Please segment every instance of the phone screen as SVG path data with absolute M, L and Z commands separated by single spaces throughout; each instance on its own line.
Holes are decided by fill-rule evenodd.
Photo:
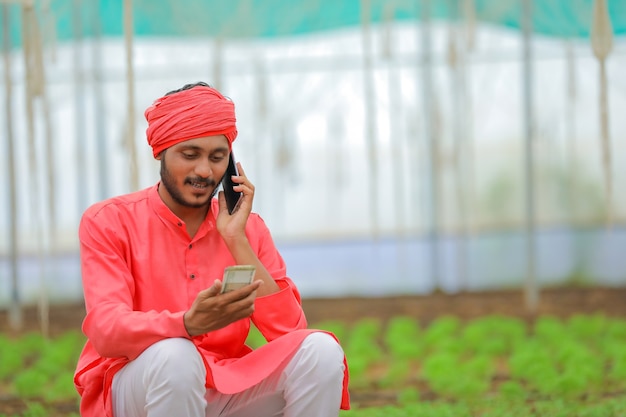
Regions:
M 222 180 L 222 185 L 229 214 L 233 213 L 242 194 L 241 192 L 236 192 L 233 188 L 236 184 L 232 181 L 231 176 L 235 175 L 236 176 L 238 175 L 238 171 L 236 165 L 233 152 L 231 150 L 228 167 L 224 176 Z

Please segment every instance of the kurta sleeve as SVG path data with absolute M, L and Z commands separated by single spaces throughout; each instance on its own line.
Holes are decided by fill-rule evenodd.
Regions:
M 276 281 L 281 289 L 279 292 L 258 298 L 255 304 L 255 311 L 252 316 L 252 320 L 267 341 L 271 341 L 283 335 L 292 331 L 307 328 L 307 322 L 301 306 L 299 294 L 292 281 L 288 278 L 284 278 Z
M 189 337 L 185 328 L 183 319 L 184 311 L 133 311 L 133 301 L 135 293 L 135 284 L 126 258 L 128 241 L 123 234 L 123 228 L 115 217 L 102 212 L 101 207 L 97 206 L 85 212 L 79 227 L 81 263 L 86 311 L 86 316 L 83 323 L 83 330 L 97 352 L 104 357 L 125 357 L 131 360 L 135 358 L 148 347 L 159 340 L 170 337 Z
M 276 293 L 257 298 L 255 305 L 255 311 L 251 318 L 254 323 L 266 339 L 270 341 L 292 331 L 307 328 L 307 322 L 301 306 L 301 297 L 294 282 L 286 276 L 286 265 L 275 245 L 268 228 L 258 214 L 254 214 L 253 222 L 248 223 L 252 226 L 247 232 L 256 249 L 258 257 L 281 289 Z

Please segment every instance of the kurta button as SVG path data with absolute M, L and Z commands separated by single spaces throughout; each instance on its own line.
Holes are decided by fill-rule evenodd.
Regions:
M 180 222 L 179 221 L 177 225 L 179 226 L 182 226 L 182 223 Z
M 193 279 L 191 280 L 195 279 L 195 274 L 191 274 L 190 277 L 190 279 Z
M 192 244 L 189 244 L 189 247 L 187 248 L 192 249 Z

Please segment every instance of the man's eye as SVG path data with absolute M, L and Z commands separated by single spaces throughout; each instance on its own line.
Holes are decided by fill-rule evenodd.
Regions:
M 213 162 L 219 162 L 223 160 L 226 157 L 222 155 L 215 155 L 210 157 Z
M 183 153 L 183 157 L 187 159 L 192 159 L 196 157 L 198 155 L 191 153 Z

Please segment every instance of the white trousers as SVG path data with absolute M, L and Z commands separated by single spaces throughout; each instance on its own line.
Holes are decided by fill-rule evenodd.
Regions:
M 227 395 L 205 387 L 206 370 L 200 355 L 191 341 L 183 338 L 164 339 L 149 347 L 138 357 L 129 363 L 114 376 L 112 387 L 112 397 L 114 417 L 294 417 L 327 417 L 338 416 L 341 399 L 344 367 L 343 361 L 344 353 L 338 343 L 326 333 L 313 333 L 306 337 L 292 359 L 260 383 L 240 393 Z

